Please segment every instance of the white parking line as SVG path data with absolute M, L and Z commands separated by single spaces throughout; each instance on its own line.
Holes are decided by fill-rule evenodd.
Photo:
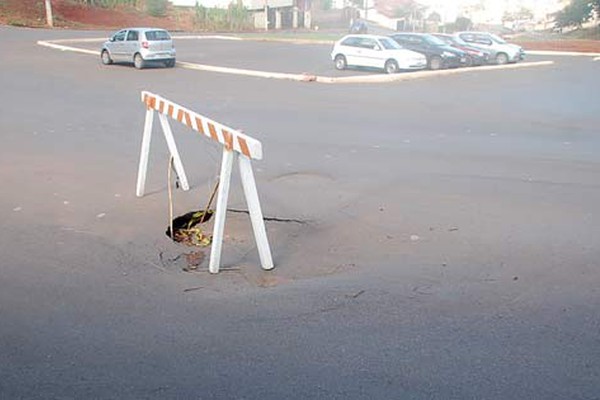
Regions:
M 209 65 L 178 61 L 177 66 L 187 69 L 257 77 L 271 79 L 276 79 L 309 82 L 315 82 L 332 84 L 339 83 L 376 83 L 412 80 L 430 77 L 491 70 L 511 69 L 544 66 L 554 64 L 554 61 L 545 61 L 514 64 L 485 66 L 478 67 L 431 71 L 417 71 L 408 73 L 364 75 L 356 76 L 334 77 L 320 76 L 308 74 L 298 74 L 263 71 Z M 63 39 L 48 41 L 37 41 L 38 45 L 65 51 L 69 51 L 99 56 L 99 51 L 63 45 L 57 43 L 96 42 L 102 41 L 106 39 L 92 38 L 85 39 Z M 225 40 L 239 40 L 238 38 L 214 36 L 182 36 L 177 38 L 189 39 L 204 38 L 228 38 Z
M 600 61 L 600 56 L 595 58 L 594 57 L 594 61 Z

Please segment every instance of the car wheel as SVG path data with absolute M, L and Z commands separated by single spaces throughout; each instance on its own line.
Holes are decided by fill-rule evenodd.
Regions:
M 136 53 L 134 57 L 134 65 L 136 69 L 143 69 L 145 65 L 144 61 L 142 57 L 139 53 Z
M 496 64 L 501 65 L 507 64 L 509 60 L 508 57 L 508 55 L 504 53 L 500 53 L 496 55 Z
M 442 68 L 443 66 L 443 62 L 441 58 L 437 56 L 433 56 L 430 60 L 429 67 L 432 70 L 438 70 Z
M 107 50 L 103 50 L 101 54 L 101 60 L 104 65 L 109 65 L 113 63 L 113 61 L 110 56 L 110 55 Z
M 342 70 L 346 69 L 347 65 L 347 62 L 345 56 L 341 55 L 337 55 L 335 58 L 335 68 L 338 70 Z
M 172 68 L 174 67 L 176 62 L 175 59 L 170 59 L 172 60 L 169 60 L 165 62 L 165 66 L 168 68 Z
M 387 74 L 393 74 L 398 72 L 399 70 L 399 68 L 397 62 L 394 60 L 387 60 L 385 64 L 384 69 Z
M 472 67 L 474 65 L 474 61 L 472 57 L 471 56 L 467 56 L 466 59 L 466 61 L 464 65 L 466 67 Z

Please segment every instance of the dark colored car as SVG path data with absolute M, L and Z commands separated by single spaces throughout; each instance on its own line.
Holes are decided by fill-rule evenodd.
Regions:
M 418 52 L 426 56 L 429 69 L 434 70 L 445 68 L 454 68 L 466 65 L 467 61 L 467 53 L 454 47 L 450 46 L 440 39 L 429 34 L 415 33 L 396 33 L 389 36 L 404 48 Z
M 434 36 L 445 42 L 447 44 L 453 47 L 463 51 L 467 54 L 467 59 L 466 66 L 475 66 L 484 65 L 491 61 L 491 52 L 472 46 L 465 42 L 461 39 L 459 37 L 447 34 L 431 34 Z

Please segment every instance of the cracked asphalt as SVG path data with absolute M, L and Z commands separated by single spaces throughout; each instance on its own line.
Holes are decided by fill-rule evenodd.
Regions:
M 36 40 L 101 36 L 109 33 L 36 30 L 0 27 L 0 89 L 0 184 L 0 322 L 0 399 L 307 399 L 597 399 L 600 392 L 600 244 L 600 162 L 600 96 L 599 63 L 585 58 L 529 57 L 533 60 L 554 60 L 556 64 L 528 69 L 479 72 L 384 84 L 328 85 L 209 73 L 176 68 L 138 71 L 129 66 L 102 66 L 96 57 L 37 47 Z M 139 91 L 147 89 L 263 141 L 265 159 L 253 164 L 264 216 L 307 222 L 270 221 L 266 223 L 276 267 L 272 272 L 261 271 L 247 214 L 231 212 L 226 223 L 222 274 L 208 275 L 205 258 L 197 272 L 184 272 L 187 260 L 203 258 L 168 240 L 167 151 L 158 126 L 154 132 L 145 198 L 135 198 L 135 185 L 144 113 Z M 227 55 L 239 66 L 333 70 L 324 47 L 278 45 L 274 61 L 263 44 L 227 42 L 228 49 L 187 42 L 180 51 L 208 59 Z M 191 187 L 190 192 L 174 192 L 176 215 L 204 206 L 218 170 L 221 149 L 172 122 Z M 232 183 L 230 208 L 246 209 L 237 172 Z

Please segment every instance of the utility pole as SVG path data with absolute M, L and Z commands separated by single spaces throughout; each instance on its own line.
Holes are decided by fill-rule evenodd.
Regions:
M 45 0 L 45 6 L 47 23 L 49 27 L 53 27 L 53 20 L 52 9 L 51 0 Z

